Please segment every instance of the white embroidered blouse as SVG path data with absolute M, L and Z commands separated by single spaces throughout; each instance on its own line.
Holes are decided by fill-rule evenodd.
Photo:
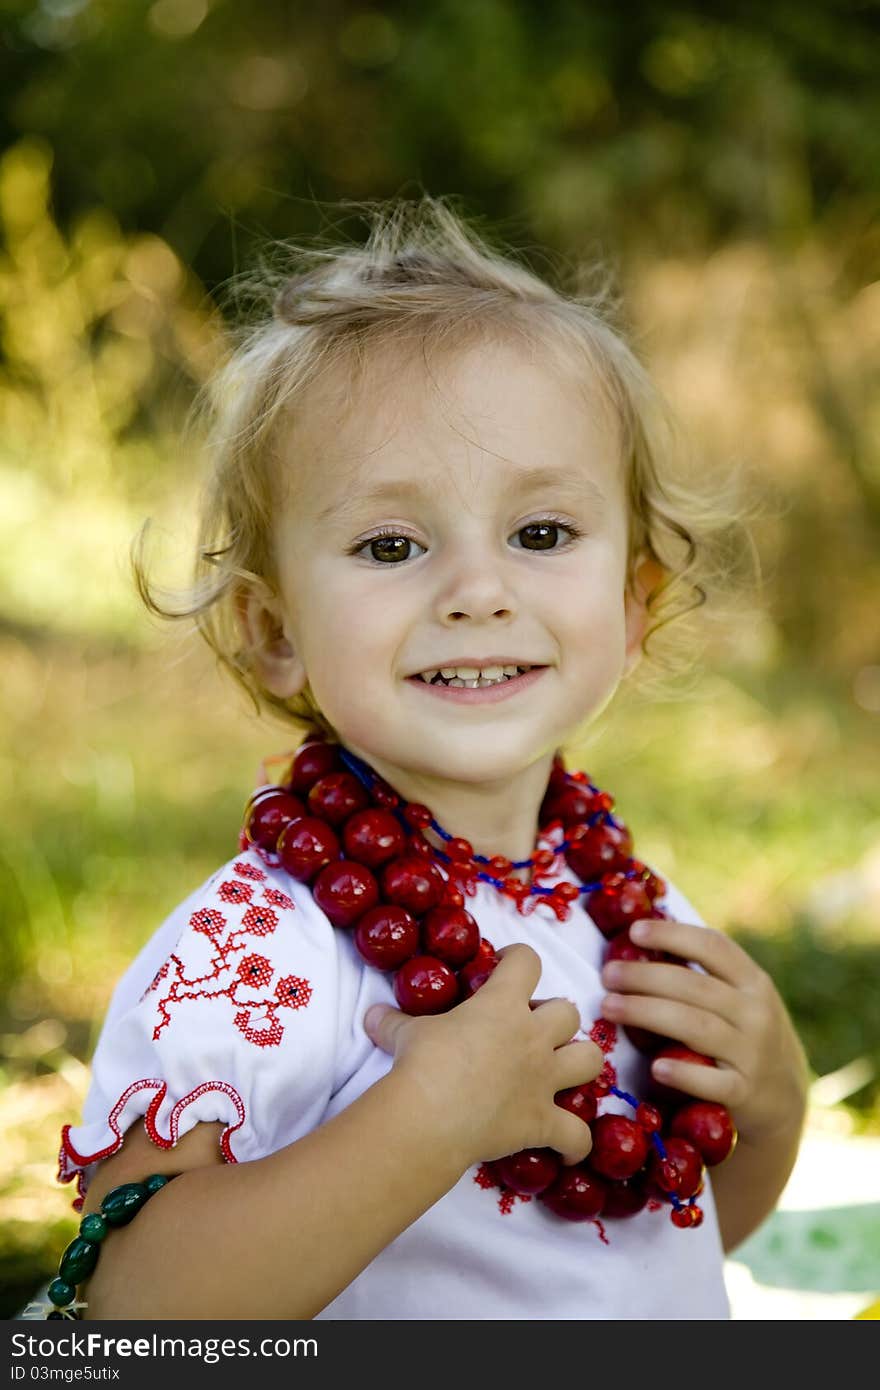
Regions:
M 335 930 L 305 887 L 249 849 L 228 862 L 171 913 L 130 966 L 115 990 L 96 1050 L 81 1124 L 63 1131 L 58 1178 L 85 1187 L 97 1162 L 117 1151 L 129 1126 L 140 1121 L 155 1144 L 166 1149 L 200 1121 L 222 1121 L 221 1148 L 227 1162 L 256 1160 L 294 1142 L 348 1105 L 389 1070 L 393 1060 L 370 1042 L 361 1024 L 372 1002 L 395 1003 L 390 975 L 364 964 L 348 931 Z M 729 1315 L 723 1276 L 723 1259 L 710 1179 L 700 1200 L 706 1218 L 698 1229 L 677 1230 L 666 1207 L 602 1223 L 571 1223 L 554 1216 L 537 1200 L 503 1195 L 483 1166 L 467 1171 L 453 1188 L 385 1249 L 318 1317 L 349 1320 L 456 1319 L 726 1319 Z M 621 1031 L 599 1019 L 604 941 L 579 901 L 563 923 L 543 904 L 527 917 L 491 886 L 482 882 L 466 904 L 495 948 L 525 940 L 538 951 L 544 969 L 535 996 L 572 998 L 580 1011 L 584 1032 L 598 1041 L 614 1069 L 618 1088 L 646 1097 L 647 1064 Z M 671 886 L 661 904 L 676 918 L 701 922 L 689 903 Z M 612 1096 L 601 1109 L 630 1110 Z M 553 872 L 576 881 L 559 858 Z M 352 1155 L 351 1180 L 356 1183 L 360 1155 Z

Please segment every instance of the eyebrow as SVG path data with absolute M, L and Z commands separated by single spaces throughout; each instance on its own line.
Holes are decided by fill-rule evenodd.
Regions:
M 425 500 L 436 494 L 436 487 L 425 486 L 415 479 L 389 480 L 362 492 L 352 492 L 322 509 L 317 518 L 319 523 L 331 520 L 345 521 L 373 504 L 395 501 L 414 501 Z M 594 481 L 573 471 L 560 472 L 537 467 L 516 469 L 511 478 L 511 492 L 523 496 L 547 489 L 564 492 L 572 498 L 585 499 L 602 506 L 606 501 L 605 495 Z

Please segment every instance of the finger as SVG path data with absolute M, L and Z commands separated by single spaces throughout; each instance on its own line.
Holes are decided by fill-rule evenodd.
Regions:
M 602 1011 L 605 1018 L 619 1024 L 643 1028 L 674 1039 L 695 1051 L 732 1064 L 736 1058 L 740 1035 L 726 1020 L 706 1010 L 674 1001 L 647 996 L 623 994 L 609 994 L 602 1000 Z
M 611 991 L 661 997 L 700 1007 L 717 1014 L 736 1026 L 742 1014 L 742 997 L 739 991 L 708 974 L 666 963 L 618 960 L 607 962 L 602 971 L 602 983 Z
M 387 1004 L 375 1004 L 368 1009 L 363 1020 L 364 1031 L 374 1044 L 387 1053 L 394 1054 L 401 1030 L 411 1021 L 409 1016 Z
M 557 1114 L 555 1120 L 551 1145 L 560 1155 L 563 1165 L 568 1166 L 581 1162 L 591 1151 L 593 1144 L 590 1127 L 584 1121 L 556 1106 Z
M 559 1047 L 570 1042 L 580 1030 L 581 1024 L 580 1012 L 571 1000 L 556 997 L 537 1004 L 532 1001 L 533 1011 L 536 1022 L 543 1030 L 545 1035 L 554 1047 Z
M 711 1067 L 667 1059 L 655 1059 L 651 1065 L 651 1074 L 660 1082 L 699 1100 L 710 1101 L 732 1107 L 741 1102 L 743 1083 L 742 1075 L 733 1066 Z
M 729 937 L 712 928 L 683 923 L 672 919 L 641 919 L 630 927 L 630 938 L 639 945 L 660 950 L 665 950 L 700 965 L 711 974 L 731 985 L 741 988 L 750 983 L 759 969 L 746 952 Z
M 599 1047 L 590 1041 L 569 1042 L 555 1050 L 553 1059 L 554 1093 L 571 1087 L 584 1085 L 596 1079 L 602 1070 L 605 1058 Z
M 480 993 L 490 989 L 498 992 L 501 988 L 519 994 L 524 991 L 527 999 L 531 998 L 540 978 L 542 970 L 541 959 L 533 948 L 523 943 L 517 943 L 498 949 L 499 963 L 481 988 Z

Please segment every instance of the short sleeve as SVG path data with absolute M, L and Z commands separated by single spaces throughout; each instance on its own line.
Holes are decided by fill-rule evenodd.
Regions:
M 282 871 L 266 865 L 254 851 L 244 851 L 218 871 L 169 916 L 117 984 L 93 1057 L 91 1082 L 80 1125 L 63 1127 L 58 1180 L 79 1182 L 79 1205 L 94 1166 L 117 1151 L 129 1126 L 141 1119 L 152 1143 L 167 1150 L 199 1122 L 221 1122 L 221 1153 L 228 1163 L 260 1158 L 301 1137 L 320 1122 L 332 1092 L 341 1030 L 339 1012 L 341 959 L 336 932 L 311 898 Z

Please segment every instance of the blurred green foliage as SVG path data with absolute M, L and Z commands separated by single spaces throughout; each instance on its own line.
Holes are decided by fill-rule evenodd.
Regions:
M 861 1062 L 859 1088 L 839 1094 L 839 1123 L 880 1133 L 880 759 L 876 727 L 880 709 L 880 219 L 880 5 L 869 0 L 704 6 L 635 0 L 625 7 L 546 0 L 236 5 L 229 0 L 0 0 L 0 345 L 0 664 L 0 708 L 7 737 L 0 751 L 0 1018 L 4 1152 L 0 1175 L 0 1302 L 10 1311 L 50 1267 L 74 1221 L 50 1170 L 59 1124 L 79 1110 L 87 1060 L 115 978 L 164 915 L 231 852 L 242 803 L 262 755 L 291 745 L 290 732 L 258 724 L 189 637 L 163 638 L 138 610 L 127 573 L 127 545 L 143 517 L 155 514 L 167 532 L 160 558 L 172 581 L 185 577 L 201 457 L 180 426 L 194 394 L 225 350 L 224 312 L 235 300 L 234 276 L 272 239 L 360 237 L 359 201 L 443 193 L 551 279 L 601 257 L 617 272 L 635 342 L 685 423 L 699 468 L 739 471 L 758 508 L 752 534 L 763 577 L 760 588 L 711 604 L 690 679 L 672 689 L 625 692 L 577 755 L 614 792 L 646 859 L 671 875 L 707 920 L 737 936 L 780 982 L 818 1076 Z

